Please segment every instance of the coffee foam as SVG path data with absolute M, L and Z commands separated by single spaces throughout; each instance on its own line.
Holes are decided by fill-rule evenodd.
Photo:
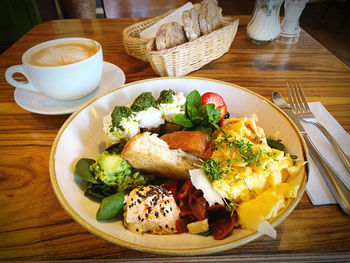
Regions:
M 68 42 L 66 43 L 59 43 L 52 45 L 47 45 L 39 48 L 31 53 L 28 57 L 27 62 L 32 65 L 39 66 L 55 66 L 66 65 L 78 62 L 88 58 L 93 55 L 98 51 L 99 47 L 95 43 L 91 42 Z

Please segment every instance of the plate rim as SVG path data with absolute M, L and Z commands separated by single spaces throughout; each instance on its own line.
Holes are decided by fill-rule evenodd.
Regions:
M 187 256 L 206 255 L 235 248 L 248 243 L 261 237 L 263 234 L 256 231 L 234 242 L 230 241 L 216 245 L 212 245 L 195 249 L 186 249 L 182 248 L 178 249 L 174 248 L 157 248 L 136 244 L 118 238 L 100 230 L 81 217 L 70 205 L 64 197 L 57 180 L 55 169 L 55 155 L 58 143 L 64 131 L 77 115 L 87 107 L 101 98 L 120 89 L 124 89 L 130 86 L 145 82 L 166 80 L 170 79 L 174 80 L 181 79 L 189 79 L 202 80 L 211 82 L 215 82 L 231 86 L 240 89 L 257 97 L 270 105 L 285 118 L 294 129 L 301 143 L 303 157 L 306 162 L 304 175 L 297 197 L 284 208 L 286 212 L 278 217 L 270 221 L 272 226 L 275 228 L 285 220 L 293 211 L 300 201 L 305 192 L 309 174 L 309 156 L 305 141 L 294 123 L 283 111 L 270 101 L 264 97 L 248 89 L 232 83 L 208 78 L 198 77 L 158 77 L 131 82 L 115 88 L 103 94 L 92 99 L 71 115 L 63 124 L 57 134 L 51 149 L 50 156 L 49 171 L 51 184 L 55 194 L 61 205 L 68 214 L 78 223 L 91 233 L 96 236 L 113 244 L 123 247 L 144 252 L 163 255 Z

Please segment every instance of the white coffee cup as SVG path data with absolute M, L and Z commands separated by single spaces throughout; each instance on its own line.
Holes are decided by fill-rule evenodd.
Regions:
M 22 65 L 17 65 L 9 67 L 6 71 L 5 76 L 8 83 L 18 88 L 36 92 L 43 93 L 49 97 L 60 100 L 72 100 L 84 97 L 96 89 L 100 81 L 103 70 L 103 57 L 102 48 L 100 44 L 94 40 L 85 38 L 62 38 L 45 42 L 35 46 L 26 51 L 22 56 Z M 23 83 L 12 78 L 15 73 L 20 73 L 24 75 L 28 81 Z

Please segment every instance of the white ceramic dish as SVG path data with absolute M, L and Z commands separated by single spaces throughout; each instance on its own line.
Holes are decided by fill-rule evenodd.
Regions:
M 43 94 L 29 91 L 22 89 L 16 88 L 14 93 L 14 97 L 17 104 L 24 109 L 35 113 L 47 115 L 55 115 L 68 114 L 74 112 L 79 109 L 82 105 L 86 103 L 92 99 L 100 96 L 110 90 L 119 87 L 125 83 L 125 74 L 120 68 L 113 64 L 108 62 L 103 62 L 103 71 L 100 83 L 98 87 L 93 92 L 86 96 L 80 99 L 67 101 L 52 99 Z
M 253 112 L 259 117 L 258 125 L 264 128 L 266 135 L 272 135 L 278 130 L 279 136 L 288 148 L 289 152 L 293 153 L 306 160 L 307 153 L 305 145 L 300 134 L 295 126 L 287 116 L 268 100 L 248 90 L 232 84 L 214 80 L 199 78 L 162 78 L 152 79 L 131 83 L 93 100 L 71 116 L 65 123 L 60 130 L 53 145 L 50 158 L 50 177 L 55 192 L 64 209 L 79 223 L 92 233 L 112 243 L 129 248 L 154 253 L 176 255 L 194 255 L 214 253 L 239 246 L 260 237 L 260 233 L 242 229 L 234 230 L 233 234 L 223 240 L 214 240 L 212 236 L 206 237 L 191 234 L 169 235 L 161 236 L 146 234 L 141 235 L 130 232 L 123 225 L 121 220 L 116 220 L 112 222 L 98 222 L 95 218 L 99 203 L 94 202 L 85 196 L 77 180 L 74 176 L 74 168 L 77 161 L 83 157 L 95 159 L 97 155 L 105 149 L 104 134 L 102 128 L 102 118 L 112 110 L 115 105 L 125 105 L 133 101 L 141 92 L 150 91 L 157 97 L 161 90 L 170 88 L 177 92 L 181 91 L 187 94 L 195 88 L 202 94 L 208 91 L 217 92 L 224 98 L 231 116 L 250 116 Z M 297 198 L 289 202 L 286 207 L 271 223 L 275 227 L 283 221 L 292 211 L 299 201 L 305 190 L 307 174 L 302 175 L 302 183 Z

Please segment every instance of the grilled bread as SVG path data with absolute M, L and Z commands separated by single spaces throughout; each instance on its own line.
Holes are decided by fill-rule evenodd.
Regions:
M 171 133 L 166 134 L 160 137 L 163 140 L 168 144 L 170 149 L 181 149 L 186 152 L 201 158 L 207 159 L 211 156 L 207 157 L 207 150 L 210 146 L 209 137 L 206 133 L 199 131 L 176 131 Z
M 200 164 L 201 160 L 195 156 L 185 152 L 180 149 L 169 149 L 168 144 L 157 136 L 158 135 L 147 132 L 136 135 L 129 140 L 122 151 L 121 156 L 129 162 L 131 166 L 142 171 L 168 178 L 184 180 L 189 178 L 188 170 L 198 168 L 198 164 Z

